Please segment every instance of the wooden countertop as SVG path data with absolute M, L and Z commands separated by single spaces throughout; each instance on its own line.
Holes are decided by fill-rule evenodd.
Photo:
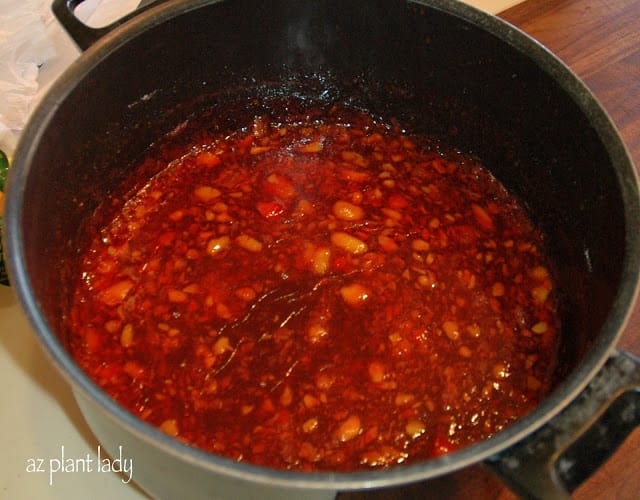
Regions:
M 529 0 L 500 14 L 502 18 L 513 24 L 535 38 L 557 55 L 585 82 L 599 100 L 617 126 L 638 171 L 640 172 L 640 0 Z M 573 494 L 576 499 L 605 499 L 628 500 L 640 498 L 640 430 L 636 430 L 606 464 Z M 640 356 L 640 300 L 636 305 L 618 346 Z M 511 498 L 506 493 L 499 498 Z

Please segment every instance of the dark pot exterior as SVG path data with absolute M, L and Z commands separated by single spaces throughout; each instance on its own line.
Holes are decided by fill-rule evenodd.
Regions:
M 403 2 L 398 0 L 194 1 L 172 0 L 147 10 L 104 35 L 56 83 L 36 111 L 21 140 L 10 176 L 6 202 L 6 243 L 12 282 L 43 346 L 71 384 L 88 423 L 108 451 L 124 444 L 136 466 L 134 480 L 153 496 L 163 498 L 332 498 L 338 491 L 390 487 L 431 479 L 495 457 L 546 425 L 583 390 L 609 358 L 635 298 L 640 264 L 640 207 L 635 170 L 614 127 L 596 100 L 565 66 L 535 41 L 498 19 L 454 1 Z M 547 235 L 558 268 L 556 278 L 562 297 L 563 336 L 557 387 L 536 411 L 489 440 L 439 459 L 393 470 L 347 474 L 308 474 L 269 470 L 206 454 L 175 441 L 123 410 L 88 379 L 65 350 L 64 317 L 69 301 L 74 256 L 79 253 L 78 229 L 99 203 L 108 198 L 146 147 L 202 106 L 221 107 L 221 127 L 232 127 L 260 107 L 260 98 L 236 116 L 224 106 L 247 102 L 250 95 L 267 98 L 275 93 L 304 95 L 311 100 L 344 100 L 397 120 L 410 130 L 434 135 L 478 157 L 526 206 Z

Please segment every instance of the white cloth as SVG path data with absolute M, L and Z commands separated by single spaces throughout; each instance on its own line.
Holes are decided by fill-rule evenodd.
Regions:
M 57 21 L 51 11 L 51 0 L 0 0 L 0 148 L 11 157 L 19 136 L 33 110 L 50 85 L 78 56 L 80 52 Z M 86 0 L 76 8 L 76 16 L 90 26 L 97 27 L 106 25 L 133 10 L 139 4 L 139 0 Z

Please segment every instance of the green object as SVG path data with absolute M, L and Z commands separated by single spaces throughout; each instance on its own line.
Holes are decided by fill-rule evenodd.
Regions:
M 9 285 L 9 281 L 4 260 L 2 237 L 3 211 L 0 207 L 0 285 Z M 4 192 L 5 183 L 9 166 L 9 162 L 5 153 L 0 150 L 0 191 Z
M 9 164 L 8 159 L 5 153 L 0 150 L 0 191 L 4 191 L 4 187 L 8 170 Z

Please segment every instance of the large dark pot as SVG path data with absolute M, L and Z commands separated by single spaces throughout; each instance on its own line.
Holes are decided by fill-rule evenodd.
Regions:
M 292 0 L 254 1 L 172 0 L 150 8 L 104 33 L 85 29 L 66 10 L 79 2 L 56 0 L 56 10 L 83 49 L 92 45 L 52 88 L 25 129 L 11 172 L 6 202 L 6 243 L 12 282 L 44 348 L 71 385 L 87 421 L 105 448 L 116 453 L 121 444 L 135 463 L 134 480 L 151 495 L 166 498 L 279 498 L 331 498 L 339 491 L 394 487 L 441 476 L 480 462 L 491 467 L 518 493 L 546 498 L 559 497 L 577 485 L 639 420 L 640 365 L 631 355 L 617 351 L 615 345 L 635 297 L 640 266 L 640 203 L 634 168 L 615 129 L 595 99 L 561 62 L 530 38 L 500 20 L 452 0 L 406 2 L 398 0 Z M 232 109 L 243 110 L 248 96 L 261 97 L 294 93 L 318 100 L 349 100 L 382 115 L 395 117 L 410 130 L 431 134 L 475 155 L 526 204 L 547 235 L 557 265 L 563 327 L 557 386 L 537 410 L 489 440 L 438 459 L 385 471 L 332 474 L 276 471 L 235 462 L 187 447 L 127 413 L 91 382 L 65 350 L 64 316 L 69 300 L 69 282 L 79 246 L 78 229 L 99 203 L 109 197 L 144 149 L 201 106 L 216 106 L 226 121 L 220 127 L 234 125 Z M 578 436 L 577 430 L 593 419 L 596 431 Z M 243 113 L 248 116 L 261 106 L 258 98 Z

